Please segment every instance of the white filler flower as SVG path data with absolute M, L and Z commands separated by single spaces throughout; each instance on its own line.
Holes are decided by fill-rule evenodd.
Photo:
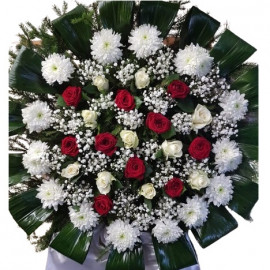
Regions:
M 186 225 L 188 228 L 194 227 L 194 228 L 202 226 L 203 223 L 207 220 L 208 210 L 208 206 L 206 202 L 201 198 L 196 195 L 192 198 L 187 198 L 187 199 L 186 203 L 181 203 L 181 207 L 179 211 L 179 217 Z
M 26 124 L 27 128 L 28 128 L 30 133 L 34 132 L 35 131 L 39 133 L 40 132 L 50 127 L 51 119 L 51 113 L 52 113 L 47 103 L 38 100 L 28 105 L 27 106 L 27 107 L 23 109 L 22 110 L 23 123 Z
M 27 152 L 23 156 L 23 164 L 26 169 L 28 169 L 28 173 L 32 175 L 40 175 L 45 174 L 50 172 L 50 163 L 47 157 L 47 155 L 49 148 L 47 144 L 43 142 L 39 141 L 33 141 L 29 146 L 29 148 Z
M 212 178 L 209 185 L 206 190 L 206 195 L 209 199 L 209 203 L 213 202 L 214 205 L 219 207 L 221 205 L 227 205 L 232 198 L 233 191 L 233 187 L 232 182 L 229 176 L 225 176 L 224 174 L 220 174 L 222 175 L 217 175 Z
M 148 24 L 144 24 L 135 29 L 131 31 L 131 35 L 129 38 L 129 42 L 130 44 L 129 49 L 133 51 L 136 55 L 137 58 L 145 58 L 149 56 L 154 54 L 156 51 L 162 47 L 162 38 L 158 38 L 161 33 L 157 28 L 156 26 L 152 26 Z
M 127 250 L 128 249 L 132 251 L 136 242 L 140 242 L 139 235 L 140 237 L 140 232 L 138 228 L 133 226 L 127 221 L 123 221 L 118 219 L 111 223 L 107 228 L 107 235 L 106 240 L 113 245 L 114 249 L 117 249 L 118 253 L 123 252 Z
M 92 204 L 86 203 L 82 203 L 79 209 L 76 209 L 72 207 L 69 207 L 69 213 L 70 219 L 74 226 L 78 228 L 80 230 L 84 232 L 92 230 L 97 225 L 99 220 L 99 216 L 93 209 Z
M 241 94 L 239 91 L 233 90 L 231 91 L 226 92 L 220 97 L 219 101 L 220 101 L 219 105 L 224 109 L 221 113 L 222 116 L 229 120 L 236 121 L 240 121 L 238 120 L 244 119 L 245 115 L 248 110 L 248 100 L 245 99 L 245 94 Z
M 56 212 L 58 209 L 58 205 L 62 205 L 64 202 L 65 197 L 65 193 L 62 188 L 61 185 L 58 184 L 56 180 L 52 179 L 48 180 L 43 180 L 43 183 L 37 188 L 38 194 L 35 196 L 39 199 L 40 199 L 43 205 L 42 207 L 51 209 L 52 207 Z
M 42 61 L 42 76 L 44 77 L 48 84 L 52 85 L 55 82 L 59 82 L 57 83 L 61 84 L 64 82 L 68 82 L 71 77 L 71 75 L 74 71 L 74 67 L 69 59 L 64 56 L 59 54 L 53 53 L 46 58 L 45 61 Z
M 121 59 L 122 55 L 122 52 L 120 48 L 122 45 L 120 42 L 121 38 L 120 34 L 114 33 L 112 29 L 103 29 L 100 31 L 95 33 L 93 37 L 90 41 L 92 45 L 91 44 L 91 48 L 92 52 L 91 53 L 94 59 L 101 64 L 105 65 L 108 64 L 115 62 L 120 59 Z
M 215 155 L 215 163 L 219 173 L 223 173 L 231 171 L 234 171 L 242 161 L 242 154 L 239 149 L 237 144 L 235 141 L 231 141 L 227 138 L 225 138 L 218 140 L 214 145 L 213 143 L 213 148 L 212 150 Z
M 197 45 L 192 44 L 188 46 L 186 46 L 184 50 L 179 50 L 179 51 L 176 56 L 175 62 L 176 70 L 180 75 L 187 75 L 200 77 L 204 76 L 210 72 L 212 65 L 213 61 L 213 57 L 210 57 L 209 52 L 205 49 L 201 47 L 197 44 Z
M 177 222 L 172 220 L 163 218 L 163 219 L 157 221 L 155 226 L 152 231 L 152 233 L 157 239 L 159 243 L 163 243 L 165 244 L 169 243 L 174 242 L 180 237 L 182 236 L 183 232 L 181 228 L 179 227 Z

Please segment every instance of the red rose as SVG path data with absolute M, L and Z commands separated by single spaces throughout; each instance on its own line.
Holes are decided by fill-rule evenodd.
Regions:
M 81 89 L 80 87 L 70 86 L 66 88 L 63 93 L 62 96 L 66 104 L 66 105 L 71 106 L 77 107 L 77 106 L 81 99 Z
M 116 145 L 117 141 L 117 138 L 111 134 L 107 132 L 106 133 L 102 133 L 96 136 L 95 137 L 95 147 L 97 151 L 100 151 L 109 156 L 112 156 L 116 150 L 117 149 Z
M 151 112 L 149 113 L 148 113 L 146 121 L 146 126 L 150 129 L 159 134 L 167 132 L 171 128 L 171 124 L 170 120 L 161 114 L 159 113 L 155 113 Z
M 62 141 L 61 148 L 61 150 L 63 154 L 68 155 L 74 157 L 78 155 L 79 151 L 77 144 L 76 138 L 72 136 L 67 136 L 69 137 L 65 137 Z
M 184 187 L 184 183 L 178 178 L 175 178 L 175 177 L 170 180 L 169 180 L 165 186 L 165 191 L 167 195 L 173 198 L 178 197 L 180 196 L 182 192 Z
M 127 90 L 123 89 L 124 90 L 118 90 L 116 97 L 115 102 L 118 108 L 122 109 L 126 111 L 129 111 L 134 109 L 135 107 L 135 102 L 134 98 Z
M 179 80 L 174 80 L 168 85 L 167 89 L 167 93 L 169 93 L 170 94 L 172 98 L 176 98 L 183 99 L 189 94 L 190 90 L 188 86 L 183 82 Z
M 93 206 L 97 213 L 101 215 L 106 215 L 112 209 L 113 205 L 113 203 L 111 199 L 106 195 L 99 195 L 94 198 L 94 204 Z
M 143 160 L 142 160 L 137 157 L 132 157 L 134 158 L 129 158 L 129 159 L 126 165 L 125 172 L 125 177 L 128 178 L 134 178 L 140 180 L 141 180 L 144 178 L 145 170 L 145 166 Z
M 208 140 L 203 137 L 196 137 L 191 143 L 188 149 L 189 154 L 194 158 L 198 160 L 201 160 L 206 158 L 210 156 L 209 155 L 211 150 L 211 144 Z

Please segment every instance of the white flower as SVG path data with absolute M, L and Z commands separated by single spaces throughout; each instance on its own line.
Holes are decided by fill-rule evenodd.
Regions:
M 94 211 L 92 205 L 88 203 L 82 203 L 79 209 L 76 209 L 72 207 L 69 207 L 69 213 L 70 219 L 74 226 L 80 230 L 84 232 L 91 230 L 98 224 L 99 219 L 99 215 L 95 212 Z
M 79 162 L 76 162 L 72 164 L 69 164 L 66 168 L 62 169 L 61 176 L 66 178 L 70 179 L 78 175 L 79 173 L 79 172 L 81 165 L 80 166 Z
M 156 26 L 152 26 L 148 24 L 144 24 L 135 29 L 131 31 L 131 35 L 129 38 L 129 42 L 130 44 L 129 49 L 133 51 L 136 55 L 137 58 L 145 58 L 149 56 L 154 54 L 157 50 L 161 48 L 163 44 L 162 42 L 162 38 L 158 38 L 161 33 L 162 32 L 158 31 Z
M 91 53 L 94 59 L 101 64 L 105 65 L 108 64 L 115 62 L 121 58 L 122 56 L 122 52 L 120 48 L 122 45 L 120 42 L 121 38 L 120 34 L 114 33 L 112 29 L 103 29 L 100 31 L 95 33 L 93 37 L 90 41 L 92 45 L 91 44 L 91 48 L 92 52 Z
M 214 205 L 219 207 L 221 205 L 227 205 L 232 198 L 233 191 L 233 187 L 232 182 L 230 178 L 230 176 L 226 176 L 223 174 L 219 175 L 217 175 L 212 178 L 209 185 L 206 190 L 206 195 L 209 199 L 209 203 L 213 202 Z
M 124 144 L 124 147 L 127 148 L 135 148 L 137 147 L 139 143 L 139 139 L 138 138 L 137 133 L 130 130 L 123 130 L 120 132 L 120 136 Z
M 157 221 L 155 226 L 152 231 L 152 233 L 157 239 L 159 243 L 163 243 L 165 244 L 174 242 L 183 235 L 183 230 L 179 227 L 177 222 L 169 219 L 168 218 L 164 218 L 162 219 Z
M 53 53 L 46 58 L 45 61 L 42 61 L 42 67 L 41 72 L 42 70 L 42 76 L 44 77 L 48 84 L 52 85 L 55 82 L 59 82 L 57 83 L 62 84 L 64 82 L 68 82 L 71 77 L 71 75 L 74 71 L 74 68 L 70 60 L 63 55 Z
M 212 150 L 215 155 L 215 163 L 219 173 L 223 173 L 231 171 L 234 171 L 242 161 L 242 154 L 239 149 L 236 142 L 235 141 L 231 141 L 227 138 L 223 138 L 223 139 L 218 140 L 213 146 Z
M 142 89 L 147 87 L 148 86 L 150 82 L 150 78 L 148 74 L 146 73 L 146 69 L 144 68 L 142 68 L 138 70 L 135 74 L 135 84 L 138 89 Z
M 28 173 L 32 175 L 40 175 L 45 174 L 50 172 L 50 163 L 47 157 L 47 155 L 49 148 L 47 144 L 43 142 L 39 141 L 33 141 L 29 146 L 29 148 L 25 154 L 23 156 L 23 164 L 26 169 L 28 169 Z
M 109 89 L 109 83 L 108 79 L 107 79 L 103 76 L 97 76 L 95 77 L 94 77 L 93 81 L 93 85 L 95 85 L 98 89 L 100 91 L 105 91 Z
M 185 203 L 181 203 L 181 207 L 179 211 L 179 217 L 186 225 L 188 228 L 194 227 L 194 228 L 202 226 L 203 223 L 207 220 L 208 210 L 208 206 L 206 202 L 201 198 L 196 195 L 192 198 L 187 198 L 186 205 Z
M 97 126 L 97 113 L 94 111 L 87 110 L 83 110 L 81 114 L 83 118 L 85 125 L 85 127 L 90 127 L 88 128 L 95 129 Z
M 212 118 L 211 113 L 205 106 L 198 104 L 196 107 L 194 112 L 192 116 L 192 129 L 197 132 L 198 130 L 204 128 L 204 127 L 212 122 Z
M 156 191 L 153 184 L 151 183 L 147 183 L 143 185 L 142 185 L 140 189 L 139 194 L 143 196 L 147 199 L 153 199 L 156 195 Z
M 96 180 L 97 187 L 100 193 L 103 194 L 108 194 L 110 192 L 111 188 L 112 181 L 117 180 L 114 177 L 110 172 L 106 171 L 101 171 L 103 172 L 98 173 Z
M 187 181 L 193 190 L 194 189 L 199 190 L 208 186 L 210 182 L 209 178 L 208 177 L 207 173 L 201 170 L 194 170 L 196 171 L 192 171 Z
M 177 140 L 173 141 L 169 141 L 165 140 L 162 144 L 161 147 L 166 158 L 166 159 L 171 158 L 177 158 L 181 157 L 183 153 L 182 150 L 183 145 L 182 142 Z
M 40 199 L 43 205 L 42 207 L 51 209 L 52 207 L 56 212 L 58 209 L 58 205 L 62 205 L 64 202 L 65 197 L 65 193 L 62 188 L 61 185 L 58 184 L 56 180 L 52 179 L 48 180 L 43 180 L 43 183 L 37 188 L 38 194 L 35 196 L 39 199 Z
M 244 119 L 244 118 L 248 109 L 248 100 L 245 99 L 245 94 L 241 94 L 239 91 L 233 90 L 232 91 L 228 91 L 223 94 L 219 99 L 219 102 L 220 100 L 219 106 L 223 108 L 223 110 L 220 114 L 228 120 L 237 121 Z
M 117 249 L 118 253 L 126 251 L 128 249 L 132 251 L 136 242 L 140 242 L 139 235 L 140 237 L 140 232 L 138 228 L 132 225 L 127 221 L 123 221 L 118 219 L 111 223 L 107 228 L 107 235 L 106 240 L 113 245 L 114 249 Z
M 214 59 L 210 56 L 208 51 L 197 44 L 197 45 L 192 44 L 188 46 L 186 46 L 184 50 L 179 50 L 179 51 L 176 56 L 175 62 L 176 70 L 180 75 L 187 75 L 200 77 L 204 76 L 210 72 L 212 66 L 213 60 Z
M 26 108 L 22 109 L 22 111 L 23 123 L 26 124 L 29 131 L 31 133 L 35 131 L 39 133 L 40 132 L 50 127 L 51 121 L 51 113 L 52 113 L 47 103 L 37 100 L 30 104 L 28 104 Z

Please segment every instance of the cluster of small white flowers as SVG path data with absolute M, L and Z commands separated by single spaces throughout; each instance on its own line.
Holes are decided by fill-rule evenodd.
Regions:
M 190 90 L 190 94 L 202 99 L 204 103 L 213 103 L 217 101 L 224 92 L 230 89 L 230 85 L 227 83 L 225 78 L 219 76 L 219 68 L 218 66 L 214 66 L 211 71 L 207 75 L 200 78 L 193 78 L 189 84 Z
M 166 78 L 169 74 L 174 72 L 175 68 L 173 64 L 174 54 L 172 49 L 168 47 L 164 46 L 164 48 L 159 50 L 155 56 L 156 57 L 151 57 L 147 60 L 148 62 L 146 67 L 147 71 L 147 73 L 155 79 L 158 80 L 162 80 Z
M 132 110 L 128 112 L 125 112 L 127 111 L 117 109 L 117 114 L 115 117 L 118 123 L 121 124 L 122 124 L 132 130 L 136 130 L 136 129 L 144 124 L 144 114 L 139 112 L 137 109 Z
M 211 127 L 212 138 L 228 137 L 226 138 L 228 138 L 232 136 L 237 136 L 238 132 L 238 125 L 234 122 L 226 119 L 224 116 L 220 115 L 217 114 L 216 116 L 212 118 Z
M 123 171 L 126 165 L 129 158 L 134 157 L 134 154 L 132 150 L 131 149 L 127 149 L 123 147 L 120 147 L 115 153 L 115 154 L 117 157 L 110 165 L 112 170 L 119 171 Z
M 164 197 L 159 199 L 157 206 L 154 211 L 156 219 L 157 220 L 165 218 L 167 219 L 180 221 L 178 214 L 180 210 L 180 204 L 175 200 L 169 197 Z
M 147 106 L 147 109 L 156 113 L 161 113 L 165 116 L 169 108 L 174 108 L 175 104 L 172 98 L 166 94 L 166 93 L 165 89 L 161 88 L 158 89 L 154 87 L 155 88 L 150 87 L 149 89 L 144 91 L 143 94 L 143 101 L 145 106 Z
M 147 161 L 150 159 L 151 160 L 155 160 L 156 158 L 156 153 L 160 148 L 160 147 L 157 142 L 153 139 L 152 139 L 149 141 L 143 142 L 142 145 L 137 152 L 139 156 L 140 154 L 144 160 Z
M 113 108 L 115 104 L 112 97 L 113 97 L 114 93 L 112 92 L 107 93 L 109 94 L 103 95 L 105 94 L 100 94 L 100 98 L 98 99 L 91 99 L 91 101 L 88 101 L 89 106 L 89 110 L 97 112 L 97 113 L 101 111 L 102 110 L 112 109 Z
M 176 132 L 182 133 L 183 135 L 190 134 L 192 126 L 192 115 L 187 113 L 178 113 L 174 115 L 173 116 L 171 122 L 172 124 L 175 128 Z
M 61 174 L 61 167 L 64 162 L 66 158 L 66 155 L 63 155 L 61 150 L 60 146 L 56 145 L 54 145 L 52 149 L 49 152 L 50 162 L 51 166 L 51 170 L 56 171 L 60 176 Z

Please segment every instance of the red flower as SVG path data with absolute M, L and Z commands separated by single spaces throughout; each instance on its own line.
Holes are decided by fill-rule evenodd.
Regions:
M 184 187 L 184 183 L 178 178 L 175 178 L 175 177 L 170 180 L 169 180 L 165 186 L 165 191 L 167 195 L 173 198 L 178 197 L 180 196 L 182 192 Z
M 161 114 L 159 113 L 155 113 L 151 112 L 149 113 L 148 113 L 146 121 L 146 126 L 150 129 L 159 134 L 167 132 L 171 128 L 171 124 L 170 120 Z
M 77 106 L 81 99 L 81 87 L 70 86 L 66 88 L 63 93 L 62 96 L 66 104 L 66 105 L 71 106 L 77 107 Z
M 106 133 L 102 133 L 96 136 L 95 137 L 95 147 L 97 151 L 100 151 L 109 156 L 112 156 L 116 150 L 117 149 L 116 145 L 117 141 L 117 138 L 111 134 L 107 132 Z
M 61 148 L 61 150 L 63 154 L 68 155 L 74 157 L 78 155 L 79 151 L 77 144 L 76 138 L 72 136 L 67 136 L 69 137 L 65 137 L 62 141 Z
M 145 166 L 143 160 L 142 160 L 137 157 L 132 157 L 134 158 L 129 158 L 129 159 L 126 165 L 125 172 L 125 177 L 128 178 L 134 178 L 140 180 L 141 180 L 144 178 L 145 170 Z
M 127 90 L 123 89 L 124 90 L 118 90 L 115 100 L 115 102 L 118 108 L 122 109 L 126 111 L 129 111 L 134 109 L 135 107 L 135 102 L 134 98 Z
M 168 85 L 167 89 L 167 93 L 169 93 L 170 94 L 172 98 L 176 98 L 183 99 L 189 94 L 190 90 L 188 86 L 183 82 L 179 80 L 174 80 Z
M 99 195 L 94 198 L 94 204 L 93 206 L 97 213 L 101 215 L 106 215 L 112 209 L 113 205 L 113 203 L 111 199 L 106 195 Z
M 209 155 L 211 150 L 211 144 L 208 140 L 203 137 L 196 137 L 191 143 L 188 149 L 189 154 L 194 158 L 198 160 L 201 160 L 206 158 L 210 156 Z

